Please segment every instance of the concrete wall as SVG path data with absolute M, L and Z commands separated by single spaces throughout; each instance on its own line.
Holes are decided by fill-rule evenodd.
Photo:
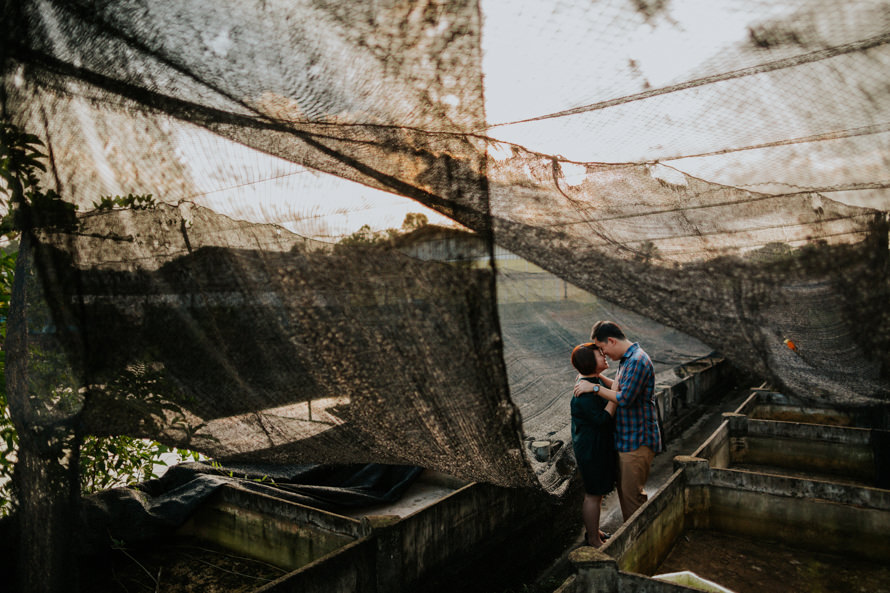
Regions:
M 808 403 L 787 395 L 766 389 L 755 389 L 747 400 L 735 411 L 754 419 L 770 420 L 841 426 L 855 426 L 855 416 L 848 412 Z
M 590 547 L 582 547 L 570 552 L 569 559 L 577 573 L 570 577 L 554 593 L 687 593 L 696 592 L 700 593 L 701 589 L 693 589 L 671 583 L 648 578 L 644 576 L 620 571 L 616 560 L 606 553 Z
M 735 413 L 724 414 L 725 422 L 695 451 L 694 456 L 708 459 L 713 468 L 727 468 L 735 465 L 765 466 L 798 474 L 807 472 L 848 479 L 879 488 L 890 488 L 890 431 L 879 429 L 854 427 L 855 418 L 843 411 L 805 406 L 780 394 L 756 389 L 739 407 Z M 828 419 L 830 424 L 816 424 L 818 419 Z
M 485 551 L 501 549 L 513 553 L 518 560 L 534 551 L 531 541 L 522 539 L 521 535 L 523 528 L 536 524 L 542 526 L 551 519 L 556 520 L 553 507 L 542 493 L 525 489 L 507 489 L 479 483 L 474 483 L 463 487 L 434 504 L 400 520 L 374 526 L 373 533 L 378 543 L 378 565 L 382 571 L 378 576 L 378 592 L 387 593 L 415 590 L 422 584 L 443 579 L 464 571 L 478 571 L 480 567 L 474 565 Z
M 665 593 L 692 590 L 643 576 L 655 572 L 684 529 L 710 529 L 886 563 L 890 560 L 890 490 L 859 486 L 832 480 L 817 480 L 731 469 L 734 463 L 790 467 L 797 473 L 808 468 L 819 473 L 837 473 L 886 481 L 890 440 L 887 430 L 850 427 L 858 421 L 857 416 L 791 401 L 778 394 L 757 390 L 734 413 L 724 414 L 725 420 L 691 457 L 675 457 L 675 471 L 668 483 L 644 504 L 600 551 L 584 546 L 569 554 L 577 573 L 563 583 L 558 593 Z M 813 423 L 820 419 L 831 419 L 831 425 Z M 778 415 L 785 421 L 761 419 Z M 763 418 L 749 418 L 754 413 Z M 786 421 L 793 417 L 803 421 Z
M 658 405 L 662 423 L 662 428 L 667 438 L 671 438 L 681 432 L 697 414 L 701 404 L 722 385 L 732 377 L 732 370 L 722 357 L 713 354 L 656 375 L 656 388 Z
M 786 543 L 790 545 L 886 562 L 890 559 L 890 491 L 849 485 L 835 482 L 817 481 L 776 475 L 709 467 L 706 460 L 689 457 L 677 457 L 676 462 L 685 476 L 686 525 L 690 527 L 716 530 Z
M 376 542 L 367 537 L 347 545 L 337 551 L 256 590 L 252 593 L 377 593 L 376 561 Z
M 504 581 L 504 575 L 484 565 L 486 554 L 502 555 L 492 565 L 501 570 L 511 570 L 511 562 L 521 564 L 540 551 L 535 546 L 550 544 L 540 535 L 557 524 L 570 508 L 572 518 L 577 520 L 579 501 L 573 501 L 557 508 L 548 495 L 529 489 L 510 489 L 471 482 L 433 504 L 405 517 L 393 515 L 365 517 L 360 521 L 231 486 L 222 487 L 179 531 L 179 535 L 200 537 L 242 554 L 295 570 L 256 591 L 266 593 L 344 593 L 348 592 L 395 593 L 425 589 L 431 584 L 440 587 L 465 573 L 489 571 L 495 583 Z
M 710 467 L 706 458 L 675 457 L 675 472 L 668 484 L 647 502 L 599 551 L 585 546 L 572 551 L 569 558 L 577 573 L 560 587 L 559 593 L 666 593 L 693 590 L 675 584 L 665 583 L 643 576 L 654 572 L 685 528 L 710 529 L 832 553 L 884 563 L 890 562 L 890 491 L 835 483 Z
M 637 511 L 612 537 L 607 543 L 606 549 L 610 555 L 617 559 L 619 568 L 624 571 L 642 573 L 650 573 L 655 570 L 669 553 L 674 541 L 683 532 L 685 517 L 685 476 L 680 472 L 675 472 L 662 489 Z
M 863 558 L 879 562 L 890 562 L 890 491 L 849 485 L 730 470 L 711 470 L 707 487 L 709 491 L 708 528 L 777 541 L 793 546 Z
M 886 487 L 890 477 L 886 473 L 887 444 L 890 440 L 890 433 L 884 430 L 753 419 L 740 414 L 727 414 L 729 434 L 731 465 L 744 464 L 767 466 L 799 473 L 804 472 L 829 475 L 859 481 L 866 485 Z
M 210 499 L 200 506 L 177 532 L 180 536 L 195 537 L 216 543 L 228 549 L 284 568 L 297 569 L 329 554 L 353 542 L 364 533 L 360 521 L 227 485 L 220 488 Z
M 724 420 L 711 436 L 691 455 L 694 457 L 707 459 L 711 467 L 721 468 L 725 468 L 729 467 L 732 461 L 731 456 L 731 447 L 729 427 L 728 421 Z
M 877 402 L 871 406 L 865 406 L 842 408 L 829 408 L 816 401 L 809 401 L 772 391 L 767 388 L 762 387 L 754 390 L 751 397 L 736 411 L 752 418 L 759 419 L 819 424 L 890 430 L 890 405 Z

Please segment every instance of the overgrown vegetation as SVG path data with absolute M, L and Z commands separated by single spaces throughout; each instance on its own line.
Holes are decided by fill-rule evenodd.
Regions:
M 67 227 L 76 224 L 76 205 L 65 202 L 54 190 L 41 190 L 38 173 L 46 171 L 42 142 L 36 136 L 25 133 L 9 123 L 0 122 L 0 209 L 7 211 L 0 221 L 0 517 L 10 514 L 14 504 L 11 482 L 15 467 L 18 436 L 9 411 L 5 376 L 7 320 L 14 281 L 18 239 L 22 229 L 40 226 Z M 85 493 L 139 482 L 156 476 L 156 468 L 166 465 L 162 457 L 172 453 L 178 461 L 187 458 L 197 460 L 201 457 L 194 452 L 170 448 L 157 442 L 125 436 L 101 437 L 88 436 L 81 445 L 80 460 L 81 489 Z M 103 197 L 94 206 L 101 211 L 119 208 L 146 209 L 156 206 L 151 194 L 143 196 L 129 194 L 125 196 Z
M 141 195 L 135 195 L 131 193 L 126 196 L 105 196 L 101 197 L 100 201 L 93 203 L 94 208 L 99 211 L 106 210 L 121 209 L 144 210 L 156 208 L 157 204 L 151 194 Z
M 391 228 L 379 231 L 372 230 L 370 226 L 365 224 L 357 231 L 339 241 L 336 246 L 338 250 L 353 248 L 364 248 L 385 247 L 391 245 L 397 237 L 411 232 L 428 224 L 428 217 L 421 213 L 407 213 L 400 229 Z
M 12 422 L 7 404 L 5 371 L 6 351 L 2 346 L 5 342 L 6 334 L 6 321 L 8 316 L 14 273 L 16 254 L 3 251 L 0 261 L 0 516 L 4 516 L 10 512 L 12 501 L 9 482 L 16 458 L 15 453 L 18 442 L 18 436 Z
M 659 248 L 651 241 L 648 240 L 643 242 L 635 253 L 634 256 L 636 260 L 644 263 L 648 263 L 653 259 L 659 259 L 660 255 Z

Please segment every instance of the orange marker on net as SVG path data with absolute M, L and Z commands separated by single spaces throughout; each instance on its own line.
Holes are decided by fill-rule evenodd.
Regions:
M 786 338 L 785 340 L 784 338 L 784 344 L 791 350 L 796 352 L 797 350 L 797 345 L 791 340 Z

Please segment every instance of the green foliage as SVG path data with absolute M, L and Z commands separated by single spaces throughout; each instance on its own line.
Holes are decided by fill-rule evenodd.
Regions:
M 42 143 L 38 137 L 23 132 L 13 125 L 5 122 L 0 122 L 0 176 L 5 182 L 5 186 L 0 189 L 12 203 L 24 202 L 26 195 L 33 194 L 38 186 L 38 171 L 45 172 L 46 168 L 42 162 L 46 155 L 41 152 Z
M 135 195 L 131 193 L 126 196 L 115 195 L 114 197 L 108 196 L 101 197 L 100 201 L 93 203 L 94 208 L 99 211 L 106 210 L 112 210 L 116 208 L 122 209 L 143 210 L 156 208 L 157 204 L 151 194 L 139 195 Z
M 427 225 L 428 223 L 428 218 L 425 214 L 419 213 L 407 213 L 402 224 L 402 230 L 405 232 L 410 232 Z
M 373 231 L 369 225 L 365 224 L 356 232 L 340 240 L 335 247 L 336 252 L 343 252 L 352 249 L 384 248 L 392 245 L 395 239 L 400 236 L 411 232 L 428 224 L 428 217 L 421 213 L 407 213 L 400 229 L 391 228 L 380 231 Z
M 0 223 L 0 233 L 3 239 L 10 240 L 15 234 L 11 204 L 24 202 L 26 192 L 37 183 L 36 172 L 46 170 L 40 160 L 44 155 L 37 149 L 41 144 L 37 137 L 21 133 L 18 129 L 4 122 L 0 122 L 0 178 L 4 183 L 0 184 L 7 212 Z M 18 436 L 13 424 L 7 403 L 5 369 L 6 352 L 4 347 L 6 335 L 6 321 L 8 317 L 15 269 L 16 252 L 8 252 L 4 250 L 0 259 L 0 516 L 8 514 L 11 509 L 11 489 L 9 483 L 16 459 Z
M 369 225 L 365 224 L 356 232 L 340 240 L 337 245 L 338 251 L 345 249 L 356 248 L 365 248 L 384 247 L 388 245 L 396 233 L 393 228 L 385 231 L 373 231 Z
M 646 263 L 653 259 L 657 259 L 661 256 L 658 247 L 651 241 L 648 240 L 643 242 L 635 253 L 634 256 L 636 260 Z
M 9 411 L 5 377 L 5 342 L 9 309 L 15 274 L 16 251 L 14 247 L 19 231 L 36 226 L 70 226 L 76 224 L 76 205 L 64 202 L 53 190 L 42 191 L 39 186 L 39 172 L 45 172 L 43 145 L 39 138 L 22 132 L 10 124 L 0 121 L 0 193 L 8 211 L 0 223 L 0 234 L 9 247 L 0 251 L 0 517 L 12 511 L 13 500 L 10 481 L 14 472 L 18 437 Z M 80 452 L 81 488 L 87 493 L 115 486 L 130 484 L 155 477 L 155 469 L 166 465 L 161 456 L 199 461 L 199 453 L 168 447 L 156 442 L 124 436 L 104 437 L 89 437 L 85 439 Z M 125 383 L 130 379 L 133 384 L 114 385 L 136 399 L 156 388 L 161 380 L 151 372 L 134 372 L 133 376 L 120 379 Z M 155 204 L 151 195 L 103 197 L 96 207 L 101 210 L 117 207 L 139 209 L 153 208 Z M 66 372 L 48 353 L 31 352 L 31 364 L 44 368 L 44 375 Z M 53 392 L 53 402 L 63 407 L 73 394 Z
M 43 145 L 38 137 L 23 132 L 11 124 L 0 121 L 0 177 L 5 183 L 0 189 L 5 198 L 6 214 L 0 222 L 0 234 L 6 236 L 26 228 L 47 226 L 70 227 L 76 224 L 75 214 L 77 205 L 66 202 L 53 190 L 41 191 L 39 184 L 39 172 L 45 172 L 46 168 L 42 161 L 47 157 L 42 151 Z
M 795 251 L 790 245 L 779 242 L 770 242 L 765 244 L 761 247 L 746 254 L 747 259 L 762 262 L 779 262 L 792 260 L 795 256 Z
M 144 430 L 160 430 L 163 425 L 176 424 L 190 436 L 205 425 L 190 426 L 184 416 L 182 406 L 175 402 L 185 403 L 190 399 L 169 379 L 163 365 L 141 362 L 136 362 L 128 365 L 105 384 L 95 384 L 90 386 L 90 395 L 100 401 L 104 409 L 113 412 L 123 426 L 137 427 L 141 425 Z
M 275 480 L 267 475 L 264 475 L 258 478 L 250 478 L 248 474 L 244 474 L 243 477 L 239 477 L 234 471 L 226 469 L 225 467 L 215 460 L 211 462 L 211 467 L 219 474 L 231 478 L 252 481 L 258 483 L 264 483 L 275 484 Z
M 177 462 L 186 459 L 197 461 L 202 457 L 198 453 L 169 447 L 153 441 L 125 436 L 107 437 L 103 438 L 90 436 L 85 438 L 80 450 L 80 472 L 82 492 L 87 493 L 98 491 L 113 487 L 127 485 L 158 477 L 155 468 L 169 465 L 161 458 L 167 453 L 174 454 Z

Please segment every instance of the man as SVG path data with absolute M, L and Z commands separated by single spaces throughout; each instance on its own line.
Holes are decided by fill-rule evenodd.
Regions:
M 655 453 L 661 451 L 662 443 L 658 424 L 655 397 L 655 378 L 653 365 L 649 357 L 637 343 L 629 341 L 619 326 L 612 321 L 599 321 L 592 327 L 591 338 L 594 343 L 607 356 L 620 364 L 614 381 L 600 375 L 605 387 L 584 381 L 574 387 L 575 396 L 592 391 L 604 398 L 617 404 L 615 435 L 615 442 L 619 458 L 617 490 L 623 517 L 626 521 L 648 498 L 643 489 L 649 474 Z

